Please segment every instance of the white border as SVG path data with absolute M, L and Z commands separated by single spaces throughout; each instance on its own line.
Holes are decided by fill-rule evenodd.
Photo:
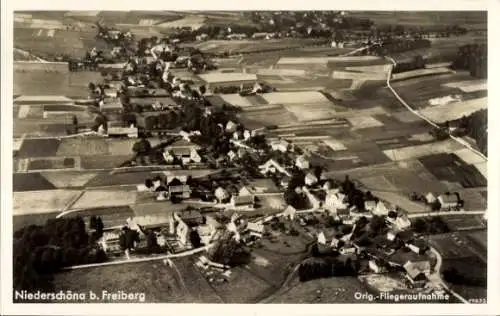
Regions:
M 246 3 L 231 1 L 204 1 L 198 0 L 170 2 L 145 0 L 136 1 L 124 0 L 119 2 L 90 0 L 73 2 L 60 0 L 47 2 L 18 0 L 14 1 L 2 0 L 2 33 L 1 79 L 2 116 L 1 168 L 2 172 L 1 193 L 1 247 L 2 261 L 1 314 L 18 314 L 31 315 L 43 313 L 56 315 L 87 314 L 98 315 L 147 314 L 162 315 L 173 312 L 181 314 L 194 313 L 208 315 L 214 313 L 249 315 L 261 314 L 316 315 L 342 314 L 351 315 L 367 314 L 374 315 L 409 315 L 438 314 L 461 315 L 499 314 L 499 271 L 500 266 L 497 248 L 499 244 L 498 187 L 499 174 L 498 165 L 499 158 L 495 140 L 499 134 L 493 118 L 497 117 L 499 104 L 498 74 L 492 70 L 500 70 L 498 59 L 499 51 L 497 31 L 500 5 L 498 1 L 470 0 L 438 1 L 437 0 L 401 1 L 350 0 L 341 4 L 335 4 L 332 0 L 295 2 L 283 0 L 276 1 L 256 0 Z M 142 304 L 119 304 L 109 305 L 87 304 L 47 304 L 42 307 L 36 304 L 12 304 L 12 218 L 11 214 L 12 196 L 12 119 L 12 68 L 13 62 L 12 43 L 13 10 L 97 10 L 102 10 L 272 10 L 276 9 L 287 10 L 409 10 L 451 11 L 458 10 L 488 10 L 489 46 L 489 97 L 491 106 L 489 108 L 489 160 L 488 195 L 489 219 L 488 240 L 489 244 L 488 281 L 488 305 L 427 305 L 423 304 L 411 305 L 396 304 L 391 306 L 387 304 L 358 305 L 354 304 L 324 305 L 249 305 L 167 304 L 146 305 Z

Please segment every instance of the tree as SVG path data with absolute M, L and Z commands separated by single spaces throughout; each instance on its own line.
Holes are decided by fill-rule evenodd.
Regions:
M 156 234 L 151 230 L 148 230 L 146 234 L 147 249 L 149 253 L 153 253 L 157 251 L 159 246 L 157 240 Z
M 151 145 L 149 141 L 145 138 L 141 138 L 140 140 L 136 142 L 133 146 L 133 151 L 138 155 L 146 155 L 150 153 L 151 149 Z
M 201 94 L 202 95 L 204 95 L 205 94 L 207 90 L 205 85 L 201 85 L 199 88 L 199 90 Z
M 385 232 L 387 226 L 386 225 L 385 218 L 382 216 L 373 216 L 370 221 L 370 230 L 373 235 L 377 235 L 381 234 Z
M 191 230 L 190 235 L 190 239 L 191 243 L 194 248 L 197 248 L 201 246 L 201 239 L 197 231 L 195 230 Z
M 97 217 L 96 222 L 96 228 L 95 226 L 96 231 L 100 237 L 101 235 L 102 237 L 103 233 L 104 225 L 101 217 Z
M 96 229 L 97 225 L 97 220 L 96 216 L 91 216 L 90 221 L 90 225 L 88 226 L 92 229 Z
M 120 235 L 119 240 L 120 248 L 123 250 L 130 250 L 134 248 L 136 242 L 139 242 L 139 235 L 137 231 L 129 229 L 128 227 L 124 227 L 121 234 Z
M 247 263 L 251 258 L 249 251 L 239 242 L 235 240 L 232 232 L 226 231 L 220 240 L 209 250 L 208 255 L 209 259 L 215 262 L 220 263 L 226 265 L 234 266 Z

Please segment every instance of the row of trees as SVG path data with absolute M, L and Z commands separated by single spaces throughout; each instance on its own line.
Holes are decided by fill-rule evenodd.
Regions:
M 303 282 L 315 279 L 336 276 L 353 276 L 357 275 L 359 268 L 359 261 L 355 257 L 344 260 L 340 260 L 334 257 L 314 257 L 305 260 L 300 264 L 298 272 L 300 281 Z
M 240 242 L 234 238 L 234 232 L 226 231 L 220 239 L 216 243 L 208 252 L 208 257 L 211 261 L 222 264 L 231 266 L 235 266 L 243 264 L 246 264 L 250 261 L 251 257 L 250 251 Z
M 372 54 L 384 56 L 386 55 L 408 51 L 419 49 L 428 48 L 431 46 L 431 41 L 424 39 L 394 39 L 385 41 L 380 45 L 375 45 L 367 51 Z
M 17 290 L 50 290 L 51 286 L 52 274 L 64 267 L 79 264 L 102 262 L 107 259 L 106 255 L 97 245 L 92 242 L 86 230 L 84 220 L 80 217 L 73 218 L 61 218 L 48 220 L 44 226 L 32 225 L 22 228 L 14 233 L 13 248 L 13 260 L 14 288 Z
M 452 64 L 452 69 L 459 69 L 466 70 L 470 72 L 471 76 L 481 78 L 487 78 L 487 55 L 488 53 L 487 44 L 469 44 L 460 47 L 454 60 Z

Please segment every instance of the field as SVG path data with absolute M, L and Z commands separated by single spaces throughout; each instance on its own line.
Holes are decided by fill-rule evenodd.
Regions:
M 408 11 L 351 11 L 348 15 L 358 18 L 369 18 L 377 24 L 385 25 L 389 24 L 393 25 L 398 24 L 406 26 L 433 26 L 437 24 L 440 25 L 452 25 L 457 24 L 463 26 L 485 29 L 486 27 L 487 16 L 486 12 L 476 11 L 448 11 L 450 12 L 438 11 L 412 12 Z
M 86 208 L 127 205 L 134 204 L 136 199 L 135 192 L 130 192 L 118 190 L 94 190 L 90 191 L 86 191 L 71 207 L 77 209 L 81 208 L 85 209 Z
M 175 269 L 169 268 L 161 260 L 149 262 L 135 263 L 76 270 L 56 274 L 54 283 L 56 291 L 61 290 L 65 291 L 70 290 L 74 292 L 86 293 L 90 291 L 101 293 L 105 290 L 109 292 L 125 291 L 129 292 L 145 293 L 145 303 L 191 303 L 195 302 L 202 303 L 213 303 L 220 302 L 210 289 L 207 289 L 208 284 L 199 276 L 193 271 L 192 264 L 189 259 L 175 260 L 183 275 L 183 271 L 190 272 L 185 274 L 186 280 L 181 279 Z M 125 301 L 129 303 L 140 303 L 140 301 Z
M 487 185 L 487 180 L 474 166 L 463 163 L 456 155 L 448 153 L 436 153 L 436 154 L 420 157 L 419 160 L 438 180 L 459 183 L 464 187 L 478 187 Z
M 347 303 L 369 303 L 368 300 L 363 301 L 355 299 L 354 294 L 357 292 L 365 292 L 365 287 L 357 278 L 351 277 L 332 277 L 330 278 L 320 279 L 303 282 L 296 282 L 295 286 L 282 295 L 274 299 L 272 303 L 297 304 L 324 304 Z
M 225 40 L 211 40 L 199 43 L 193 46 L 204 52 L 211 53 L 220 53 L 226 51 L 230 53 L 243 53 L 247 52 L 271 50 L 277 49 L 296 48 L 302 47 L 306 45 L 311 45 L 320 43 L 325 41 L 314 39 L 278 39 L 274 40 L 233 40 L 229 41 Z
M 17 95 L 57 95 L 77 97 L 88 97 L 87 86 L 89 82 L 98 82 L 101 77 L 100 72 L 86 72 L 70 73 L 67 68 L 67 65 L 61 65 L 49 70 L 37 69 L 30 69 L 34 67 L 30 65 L 22 65 L 22 68 L 14 67 L 13 86 L 13 93 Z
M 63 210 L 68 205 L 75 199 L 77 198 L 80 193 L 79 191 L 71 190 L 46 190 L 42 191 L 16 192 L 13 193 L 13 206 L 12 211 L 13 215 L 19 215 L 43 213 L 50 213 Z

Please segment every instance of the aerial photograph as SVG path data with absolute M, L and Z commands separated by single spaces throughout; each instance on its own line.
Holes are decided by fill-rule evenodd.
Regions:
M 12 202 L 13 246 L 13 303 L 164 303 L 323 304 L 432 303 L 487 304 L 487 116 L 487 11 L 13 11 L 13 185 Z

